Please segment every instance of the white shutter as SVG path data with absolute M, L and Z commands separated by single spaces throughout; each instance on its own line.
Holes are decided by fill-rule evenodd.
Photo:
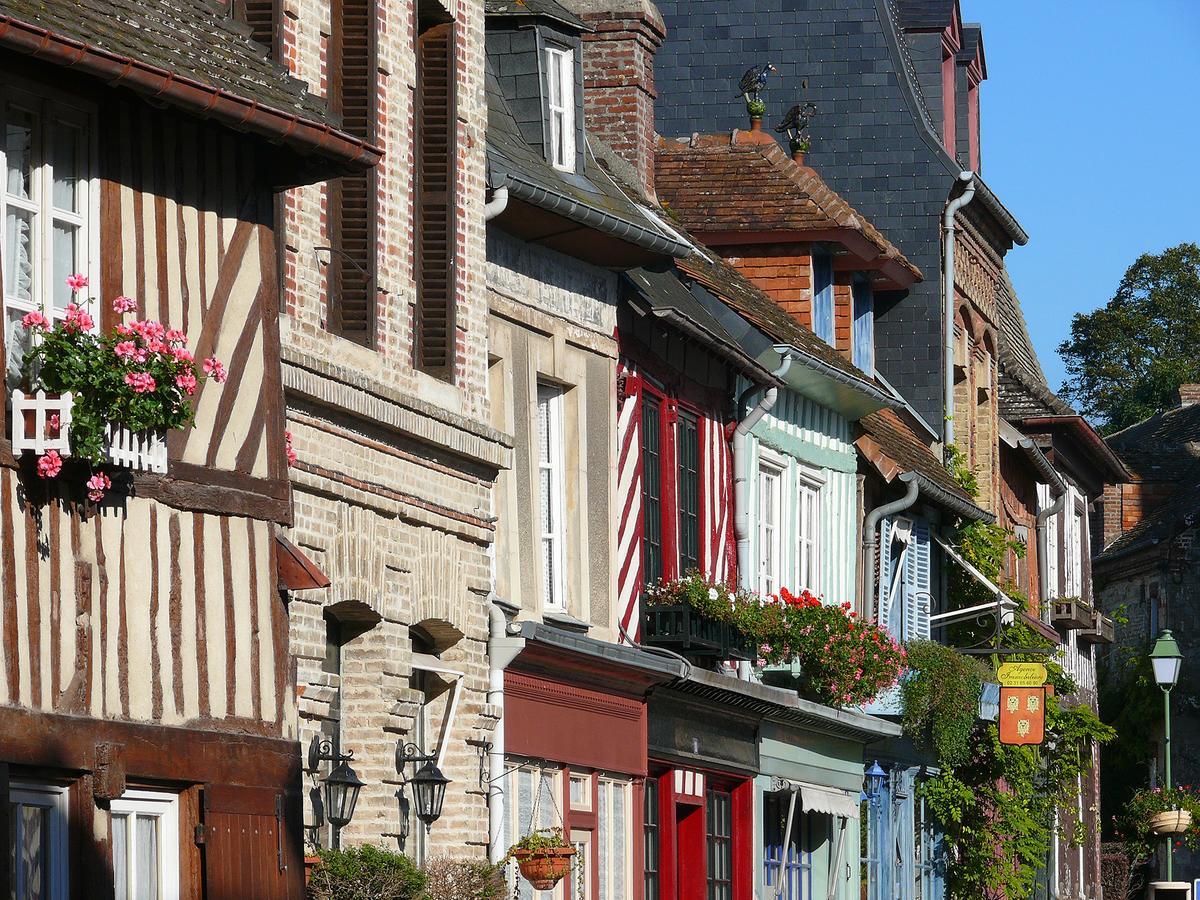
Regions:
M 928 640 L 930 636 L 931 576 L 930 572 L 931 554 L 929 525 L 923 519 L 914 520 L 912 537 L 905 561 L 904 584 L 904 617 L 902 640 Z
M 890 517 L 883 519 L 880 525 L 880 534 L 878 548 L 879 570 L 877 589 L 877 623 L 887 625 L 889 611 L 889 595 L 892 579 L 891 539 L 892 535 L 892 523 Z

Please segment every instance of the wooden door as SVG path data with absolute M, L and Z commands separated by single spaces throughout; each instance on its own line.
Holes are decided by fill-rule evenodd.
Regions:
M 206 785 L 203 798 L 203 821 L 204 897 L 208 900 L 241 900 L 252 897 L 258 900 L 300 900 L 304 897 L 302 861 L 299 834 L 293 835 L 288 825 L 291 811 L 284 795 L 268 788 Z

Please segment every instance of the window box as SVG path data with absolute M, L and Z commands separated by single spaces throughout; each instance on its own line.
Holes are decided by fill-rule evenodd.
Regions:
M 69 429 L 74 396 L 69 392 L 59 395 L 39 390 L 29 396 L 17 388 L 11 396 L 12 426 L 12 450 L 15 455 L 28 450 L 40 455 L 54 449 L 62 456 L 70 455 Z M 57 428 L 54 419 L 57 415 Z
M 643 612 L 642 642 L 648 645 L 667 648 L 687 655 L 718 658 L 724 653 L 728 643 L 726 624 L 717 619 L 704 615 L 687 603 L 676 603 L 645 608 Z
M 1061 629 L 1087 629 L 1092 627 L 1093 616 L 1094 612 L 1092 607 L 1077 597 L 1053 598 L 1052 615 L 1052 624 Z
M 106 454 L 109 462 L 115 465 L 162 474 L 167 473 L 167 447 L 165 433 L 161 431 L 132 432 L 127 428 L 109 423 L 106 430 L 107 442 Z
M 723 658 L 744 661 L 756 661 L 759 655 L 757 646 L 752 638 L 746 635 L 736 626 L 726 623 L 724 630 L 724 651 Z
M 1112 619 L 1104 615 L 1098 610 L 1093 610 L 1091 626 L 1079 632 L 1078 636 L 1079 640 L 1089 643 L 1104 644 L 1111 644 L 1115 639 L 1115 625 Z

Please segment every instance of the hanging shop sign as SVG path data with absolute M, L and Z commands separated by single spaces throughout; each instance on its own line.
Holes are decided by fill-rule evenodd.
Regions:
M 1045 709 L 1047 692 L 1044 686 L 1030 688 L 1001 686 L 1000 693 L 999 729 L 1000 743 L 1008 745 L 1041 745 L 1045 736 Z
M 1048 674 L 1046 666 L 1042 663 L 1030 662 L 1011 662 L 1002 664 L 999 668 L 997 673 L 999 682 L 1002 687 L 1015 688 L 1035 688 L 1043 686 L 1047 682 Z

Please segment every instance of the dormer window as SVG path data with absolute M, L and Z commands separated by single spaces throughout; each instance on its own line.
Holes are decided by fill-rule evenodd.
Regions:
M 575 61 L 574 52 L 571 48 L 548 47 L 546 53 L 549 108 L 549 160 L 556 169 L 575 172 L 576 156 L 575 133 Z

